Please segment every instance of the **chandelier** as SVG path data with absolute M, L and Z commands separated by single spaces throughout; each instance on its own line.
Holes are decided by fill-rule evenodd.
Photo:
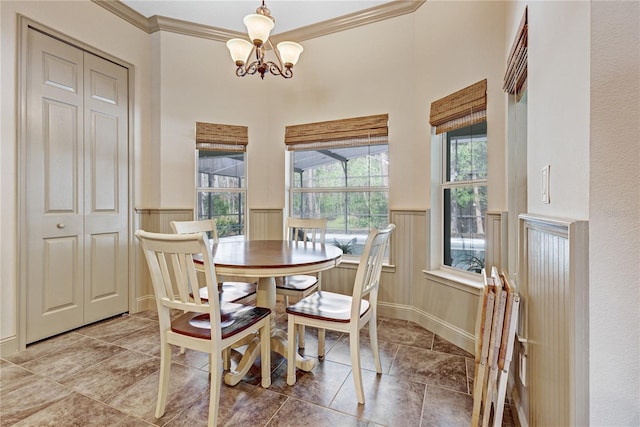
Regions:
M 263 0 L 261 6 L 256 9 L 256 13 L 247 15 L 243 21 L 247 28 L 250 41 L 237 38 L 229 40 L 227 46 L 236 65 L 236 75 L 240 77 L 259 73 L 263 80 L 266 72 L 281 76 L 286 79 L 293 77 L 292 67 L 296 64 L 303 49 L 300 44 L 289 41 L 285 41 L 278 43 L 275 50 L 268 36 L 275 25 L 275 20 L 271 15 Z M 275 53 L 277 62 L 266 60 L 265 55 L 266 45 Z M 254 60 L 247 62 L 255 54 Z

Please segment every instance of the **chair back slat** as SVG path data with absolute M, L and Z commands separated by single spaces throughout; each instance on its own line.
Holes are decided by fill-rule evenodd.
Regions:
M 372 229 L 369 234 L 363 251 L 356 275 L 354 285 L 351 312 L 351 319 L 359 318 L 361 301 L 365 296 L 369 295 L 369 302 L 371 306 L 375 308 L 377 301 L 377 296 L 382 267 L 384 257 L 389 241 L 390 235 L 395 228 L 395 224 L 389 224 L 386 228 L 380 229 Z
M 219 242 L 216 221 L 213 219 L 205 219 L 207 220 L 189 221 L 171 221 L 170 225 L 174 233 L 179 234 L 208 233 L 208 235 L 214 244 Z
M 324 244 L 327 224 L 327 219 L 325 218 L 318 219 L 298 218 L 293 218 L 287 218 L 286 229 L 286 239 L 294 241 L 308 243 L 306 242 Z
M 197 305 L 203 304 L 200 295 L 200 291 L 201 284 L 199 283 L 197 271 L 194 261 L 193 256 L 188 256 L 190 257 L 186 257 L 185 262 L 187 265 L 186 271 L 188 272 L 188 282 L 190 286 L 189 293 L 188 297 L 193 299 Z
M 179 297 L 182 302 L 187 302 L 189 299 L 189 287 L 188 274 L 184 254 L 170 254 L 171 264 L 173 269 L 173 273 L 172 277 L 175 282 L 173 285 L 177 288 L 178 293 Z

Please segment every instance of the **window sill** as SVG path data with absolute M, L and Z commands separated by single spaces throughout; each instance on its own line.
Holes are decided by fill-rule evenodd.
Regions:
M 439 269 L 437 270 L 423 270 L 423 273 L 427 279 L 448 286 L 476 295 L 481 295 L 484 287 L 484 282 L 479 274 L 477 278 L 471 275 L 468 275 L 446 270 Z
M 352 269 L 357 269 L 359 265 L 359 260 L 354 258 L 347 259 L 343 258 L 337 268 Z M 391 264 L 383 263 L 382 271 L 387 273 L 396 271 L 396 266 Z

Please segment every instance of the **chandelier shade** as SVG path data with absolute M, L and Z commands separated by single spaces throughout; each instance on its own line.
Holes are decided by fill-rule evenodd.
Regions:
M 286 79 L 291 78 L 293 74 L 292 68 L 298 61 L 303 48 L 300 44 L 290 41 L 278 42 L 276 50 L 268 37 L 275 26 L 275 20 L 271 15 L 263 0 L 261 6 L 256 9 L 256 13 L 247 15 L 243 21 L 247 29 L 248 36 L 250 41 L 238 38 L 229 40 L 226 45 L 236 66 L 236 75 L 241 77 L 258 73 L 263 80 L 266 74 L 279 75 Z M 267 50 L 271 50 L 276 57 L 276 61 L 267 60 L 266 55 Z
M 239 39 L 235 38 L 237 39 L 232 39 L 227 42 L 227 46 L 230 52 L 232 58 L 236 65 L 244 65 L 247 61 L 250 54 L 253 48 L 253 44 L 243 39 Z
M 295 65 L 298 61 L 299 57 L 303 50 L 303 47 L 299 44 L 294 42 L 288 41 L 277 43 L 277 48 L 279 52 L 282 61 L 285 65 L 285 68 L 289 63 L 291 67 Z
M 274 28 L 275 24 L 273 20 L 266 16 L 258 14 L 250 14 L 245 17 L 243 21 L 247 29 L 248 34 L 253 44 L 259 47 L 268 41 L 271 30 Z

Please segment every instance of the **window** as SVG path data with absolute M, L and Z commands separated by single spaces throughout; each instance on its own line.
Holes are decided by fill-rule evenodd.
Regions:
M 350 127 L 350 138 L 335 140 L 335 132 L 353 119 L 331 122 L 335 126 L 329 126 L 326 121 L 322 124 L 313 124 L 315 130 L 333 129 L 331 134 L 318 136 L 317 132 L 309 132 L 304 138 L 305 142 L 292 142 L 295 129 L 287 128 L 289 139 L 285 141 L 291 154 L 290 216 L 305 218 L 328 218 L 326 242 L 340 247 L 346 255 L 359 256 L 362 252 L 370 229 L 383 227 L 388 224 L 389 211 L 388 200 L 388 173 L 389 165 L 387 127 L 387 115 L 379 116 L 379 121 L 384 122 L 384 131 L 379 132 L 361 131 L 367 136 L 360 136 Z
M 486 121 L 482 123 L 447 132 L 442 139 L 443 167 L 442 188 L 443 230 L 443 265 L 479 273 L 484 266 L 485 256 L 485 217 L 487 206 L 487 142 Z
M 485 217 L 487 209 L 487 133 L 486 96 L 487 80 L 485 79 L 431 103 L 430 124 L 435 127 L 435 133 L 442 136 L 434 139 L 433 168 L 442 172 L 433 181 L 432 203 L 434 211 L 432 227 L 433 253 L 432 263 L 438 262 L 439 266 L 470 272 L 480 273 L 485 264 Z
M 246 223 L 246 163 L 245 158 L 247 127 L 216 125 L 205 123 L 197 123 L 196 132 L 196 154 L 197 158 L 196 179 L 196 219 L 200 220 L 213 218 L 216 222 L 218 235 L 221 241 L 236 240 L 244 240 Z

